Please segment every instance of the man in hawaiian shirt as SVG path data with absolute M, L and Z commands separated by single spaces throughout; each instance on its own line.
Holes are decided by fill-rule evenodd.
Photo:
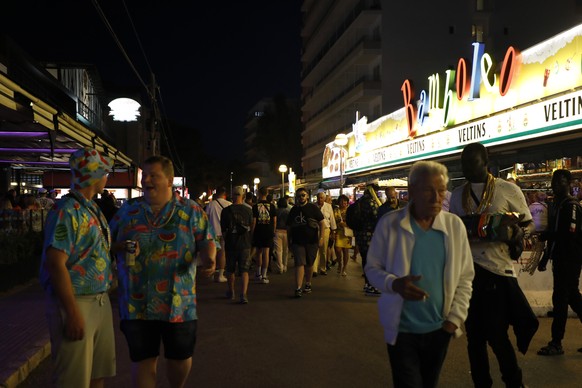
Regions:
M 174 172 L 171 160 L 162 156 L 153 156 L 144 161 L 142 179 L 144 196 L 126 201 L 110 223 L 113 239 L 121 244 L 128 240 L 137 241 L 138 247 L 134 263 L 126 260 L 125 253 L 117 255 L 119 278 L 121 329 L 127 339 L 132 365 L 132 378 L 135 386 L 156 386 L 156 369 L 160 346 L 163 340 L 167 369 L 167 377 L 172 387 L 182 387 L 190 372 L 196 336 L 197 319 L 196 298 L 196 258 L 198 254 L 203 276 L 209 277 L 214 273 L 216 252 L 215 234 L 203 209 L 194 201 L 174 195 L 172 188 Z
M 102 192 L 106 184 L 108 173 L 112 167 L 112 160 L 94 149 L 84 148 L 73 153 L 69 161 L 72 173 L 72 182 L 70 194 L 58 201 L 47 217 L 45 228 L 45 239 L 40 271 L 41 282 L 47 294 L 47 314 L 51 343 L 51 349 L 54 366 L 54 382 L 57 387 L 103 387 L 104 378 L 114 376 L 116 372 L 114 334 L 111 307 L 107 293 L 112 279 L 110 252 L 110 234 L 106 219 L 98 206 L 92 199 L 98 193 Z

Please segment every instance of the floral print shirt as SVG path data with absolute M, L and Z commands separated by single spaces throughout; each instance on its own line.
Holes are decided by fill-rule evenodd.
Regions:
M 88 200 L 76 191 L 71 191 L 71 195 L 58 200 L 53 208 L 49 213 L 45 225 L 45 237 L 40 272 L 41 283 L 47 292 L 53 293 L 49 274 L 46 267 L 46 251 L 49 246 L 66 253 L 68 257 L 66 264 L 71 279 L 74 295 L 88 295 L 104 292 L 109 289 L 112 279 L 110 251 L 110 234 L 106 219 L 100 209 L 94 201 Z
M 113 240 L 118 241 L 131 240 L 138 241 L 140 251 L 133 266 L 128 267 L 125 262 L 125 252 L 117 255 L 119 279 L 119 302 L 121 319 L 159 320 L 169 322 L 183 322 L 197 319 L 196 304 L 196 254 L 202 248 L 214 243 L 215 234 L 206 214 L 199 205 L 189 199 L 173 196 L 156 217 L 143 197 L 127 200 L 110 222 Z

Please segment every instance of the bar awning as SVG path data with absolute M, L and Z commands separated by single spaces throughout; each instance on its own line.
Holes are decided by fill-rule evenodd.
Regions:
M 101 137 L 65 112 L 60 110 L 27 91 L 10 79 L 4 74 L 0 73 L 0 163 L 9 164 L 22 167 L 32 167 L 40 165 L 51 166 L 61 166 L 68 162 L 69 156 L 76 149 L 86 146 L 91 146 L 113 158 L 117 167 L 131 167 L 132 160 Z

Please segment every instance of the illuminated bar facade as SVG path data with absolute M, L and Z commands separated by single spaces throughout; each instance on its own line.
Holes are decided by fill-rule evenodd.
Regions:
M 482 142 L 490 151 L 496 169 L 515 174 L 514 164 L 531 159 L 547 160 L 552 152 L 556 158 L 569 155 L 571 168 L 582 167 L 582 159 L 571 153 L 582 154 L 582 27 L 582 24 L 520 52 L 510 45 L 503 56 L 494 59 L 488 52 L 484 43 L 474 42 L 468 51 L 472 53 L 470 60 L 459 58 L 454 69 L 434 69 L 434 73 L 425 75 L 426 85 L 420 80 L 402 80 L 401 89 L 403 108 L 369 123 L 366 117 L 358 117 L 349 133 L 344 173 L 352 185 L 385 179 L 405 177 L 407 170 L 414 161 L 430 159 L 440 161 L 448 165 L 454 179 L 460 171 L 459 155 L 465 145 L 474 142 Z M 337 147 L 331 141 L 325 148 L 322 164 L 322 175 L 324 182 L 332 182 L 339 178 Z M 548 166 L 532 171 L 538 173 L 549 172 Z

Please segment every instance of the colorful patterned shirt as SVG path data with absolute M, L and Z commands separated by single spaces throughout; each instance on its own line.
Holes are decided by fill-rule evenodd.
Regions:
M 49 274 L 46 267 L 46 251 L 49 246 L 66 253 L 68 257 L 66 264 L 71 279 L 74 295 L 86 295 L 104 292 L 108 290 L 112 280 L 110 249 L 109 229 L 105 217 L 95 202 L 85 198 L 79 193 L 71 190 L 71 196 L 66 196 L 59 200 L 48 214 L 45 226 L 45 236 L 44 247 L 41 261 L 40 276 L 41 283 L 47 292 L 53 293 Z
M 158 320 L 172 322 L 183 322 L 197 319 L 195 278 L 196 274 L 196 255 L 200 249 L 214 243 L 215 234 L 206 214 L 198 204 L 190 200 L 173 196 L 156 217 L 153 212 L 143 197 L 132 199 L 124 203 L 112 220 L 110 224 L 114 241 L 134 240 L 139 242 L 140 252 L 135 261 L 135 265 L 127 267 L 125 263 L 125 253 L 117 254 L 119 279 L 119 302 L 121 319 Z

